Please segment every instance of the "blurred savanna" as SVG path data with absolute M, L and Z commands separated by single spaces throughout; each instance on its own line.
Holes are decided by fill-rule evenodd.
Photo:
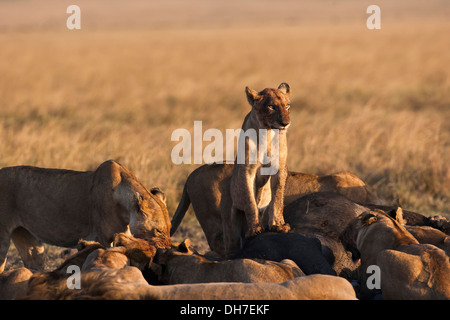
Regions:
M 93 169 L 106 159 L 114 159 L 126 166 L 148 187 L 158 186 L 166 192 L 169 214 L 175 211 L 187 176 L 198 164 L 175 165 L 171 160 L 171 151 L 177 142 L 171 141 L 171 134 L 177 127 L 193 131 L 195 120 L 202 120 L 203 128 L 238 129 L 250 109 L 243 89 L 247 86 L 258 91 L 285 82 L 291 86 L 291 124 L 288 134 L 288 168 L 293 171 L 322 174 L 348 170 L 365 180 L 381 198 L 400 203 L 403 208 L 425 214 L 450 216 L 450 3 L 443 1 L 376 1 L 381 9 L 381 30 L 369 30 L 366 26 L 368 1 L 289 1 L 248 0 L 242 1 L 175 0 L 171 1 L 76 1 L 81 10 L 81 30 L 68 30 L 66 9 L 73 2 L 52 0 L 0 1 L 0 166 L 26 165 L 79 170 Z M 201 250 L 208 249 L 200 228 L 191 210 L 174 238 L 180 240 L 189 236 Z M 51 248 L 55 259 L 62 249 Z M 10 251 L 10 263 L 17 253 Z

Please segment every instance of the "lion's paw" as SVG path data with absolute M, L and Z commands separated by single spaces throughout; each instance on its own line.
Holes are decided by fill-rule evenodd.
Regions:
M 248 231 L 246 237 L 247 235 L 247 238 L 255 236 L 262 233 L 263 229 L 261 225 L 259 224 L 255 226 Z
M 270 231 L 280 233 L 287 233 L 291 231 L 291 229 L 290 225 L 286 223 L 287 224 L 279 225 L 275 225 L 271 227 Z

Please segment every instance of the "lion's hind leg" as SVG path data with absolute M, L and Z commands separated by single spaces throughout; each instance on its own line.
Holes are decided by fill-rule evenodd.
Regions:
M 45 261 L 44 245 L 35 237 L 28 231 L 24 228 L 18 227 L 12 233 L 11 237 L 23 261 L 25 267 L 29 269 L 36 270 L 43 270 Z
M 226 241 L 225 245 L 227 254 L 231 254 L 240 249 L 242 240 L 243 236 L 244 238 L 246 223 L 245 215 L 244 211 L 239 210 L 236 206 L 232 206 L 231 213 L 231 228 L 229 237 L 224 237 Z

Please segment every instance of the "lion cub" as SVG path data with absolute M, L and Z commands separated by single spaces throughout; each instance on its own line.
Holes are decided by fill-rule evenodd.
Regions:
M 239 242 L 245 234 L 245 218 L 248 226 L 247 237 L 262 233 L 259 212 L 267 214 L 267 221 L 265 216 L 265 223 L 270 230 L 280 232 L 288 232 L 291 228 L 284 222 L 283 213 L 283 201 L 284 191 L 287 175 L 286 161 L 287 155 L 287 146 L 286 135 L 287 129 L 290 125 L 290 98 L 291 90 L 288 84 L 282 83 L 277 89 L 267 88 L 259 92 L 246 87 L 246 93 L 248 101 L 252 108 L 245 118 L 243 124 L 236 157 L 231 179 L 231 195 L 232 203 L 231 222 L 235 229 L 226 252 L 230 253 L 239 248 Z M 252 150 L 257 153 L 257 161 L 250 161 L 252 157 Z M 256 139 L 250 137 L 246 134 L 251 131 L 256 134 Z M 275 165 L 275 170 L 268 174 L 266 170 Z M 245 156 L 245 161 L 237 161 Z M 278 153 L 275 147 L 278 141 Z M 267 151 L 267 156 L 261 154 Z M 270 163 L 266 163 L 270 156 Z M 241 143 L 245 141 L 245 147 Z M 266 147 L 266 151 L 261 149 Z

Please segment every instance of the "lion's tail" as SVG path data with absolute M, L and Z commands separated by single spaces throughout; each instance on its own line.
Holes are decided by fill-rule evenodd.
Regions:
M 172 236 L 176 231 L 184 217 L 191 203 L 187 190 L 187 185 L 186 183 L 183 189 L 183 190 L 181 199 L 175 212 L 171 221 L 171 228 L 170 235 Z

